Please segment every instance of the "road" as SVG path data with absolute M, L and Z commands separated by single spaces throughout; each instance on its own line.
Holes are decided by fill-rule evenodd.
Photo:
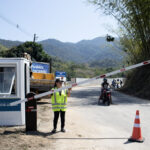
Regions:
M 109 106 L 98 106 L 97 103 L 100 87 L 78 87 L 73 90 L 72 95 L 68 100 L 68 107 L 66 118 L 66 127 L 67 133 L 61 133 L 59 132 L 48 139 L 52 140 L 52 147 L 57 150 L 99 150 L 134 150 L 132 149 L 141 150 L 149 150 L 150 144 L 150 116 L 149 118 L 150 110 L 150 101 L 143 100 L 129 96 L 116 92 L 112 92 L 113 105 Z M 137 109 L 140 110 L 140 114 L 142 130 L 142 133 L 145 138 L 146 139 L 144 143 L 128 143 L 127 140 L 132 134 L 133 124 L 135 117 L 135 113 Z
M 24 127 L 8 128 L 0 128 L 0 140 L 1 144 L 0 149 L 7 149 L 6 146 L 7 145 L 8 149 L 13 149 L 17 150 L 22 149 L 29 150 L 27 149 L 38 150 L 97 150 L 149 150 L 150 144 L 150 101 L 137 98 L 125 95 L 117 92 L 113 92 L 112 97 L 114 105 L 108 106 L 97 105 L 97 101 L 99 96 L 100 87 L 92 86 L 87 87 L 77 87 L 73 89 L 71 96 L 68 100 L 68 108 L 66 114 L 66 128 L 67 132 L 63 133 L 59 132 L 60 128 L 60 121 L 58 124 L 58 133 L 51 135 L 50 132 L 52 130 L 53 114 L 51 107 L 50 100 L 48 99 L 42 99 L 42 101 L 38 102 L 38 132 L 34 133 L 24 133 Z M 140 110 L 140 115 L 142 131 L 142 134 L 145 139 L 144 143 L 128 143 L 127 140 L 131 136 L 135 117 L 135 113 L 137 109 Z M 9 147 L 8 145 L 9 140 Z

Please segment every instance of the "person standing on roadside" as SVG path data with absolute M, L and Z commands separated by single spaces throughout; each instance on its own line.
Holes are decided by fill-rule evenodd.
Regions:
M 52 133 L 56 133 L 57 129 L 57 124 L 59 116 L 60 114 L 61 120 L 61 132 L 66 132 L 64 128 L 65 126 L 65 114 L 67 106 L 67 97 L 71 96 L 70 95 L 70 93 L 71 89 L 67 89 L 69 90 L 62 90 L 62 91 L 51 94 L 52 109 L 54 112 L 53 128 Z M 54 90 L 62 87 L 63 80 L 62 82 L 60 79 L 56 79 L 55 83 L 54 88 L 51 89 Z

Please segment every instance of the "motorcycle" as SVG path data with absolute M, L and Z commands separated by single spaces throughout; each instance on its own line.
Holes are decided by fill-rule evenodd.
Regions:
M 98 103 L 99 105 L 101 103 L 100 101 L 102 98 L 102 102 L 104 105 L 105 103 L 108 107 L 112 102 L 111 101 L 111 91 L 107 89 L 103 89 L 102 93 L 102 97 L 99 98 Z
M 115 90 L 116 89 L 116 85 L 115 84 L 111 84 L 111 89 Z

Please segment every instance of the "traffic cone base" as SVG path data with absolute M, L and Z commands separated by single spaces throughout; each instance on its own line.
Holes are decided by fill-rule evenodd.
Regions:
M 140 123 L 139 112 L 137 109 L 136 114 L 136 115 L 134 123 L 133 132 L 131 138 L 128 139 L 128 141 L 135 142 L 140 142 L 140 143 L 144 142 L 144 138 L 142 137 Z
M 133 139 L 132 137 L 127 140 L 131 142 L 136 142 L 143 143 L 145 139 L 144 138 L 140 139 Z

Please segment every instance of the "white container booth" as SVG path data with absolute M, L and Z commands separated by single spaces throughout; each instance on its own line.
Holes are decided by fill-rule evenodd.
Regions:
M 4 106 L 11 103 L 12 102 L 24 99 L 26 94 L 30 92 L 30 63 L 27 59 L 21 58 L 0 58 L 0 126 L 22 125 L 26 124 L 25 123 L 25 103 L 22 103 L 15 106 Z

